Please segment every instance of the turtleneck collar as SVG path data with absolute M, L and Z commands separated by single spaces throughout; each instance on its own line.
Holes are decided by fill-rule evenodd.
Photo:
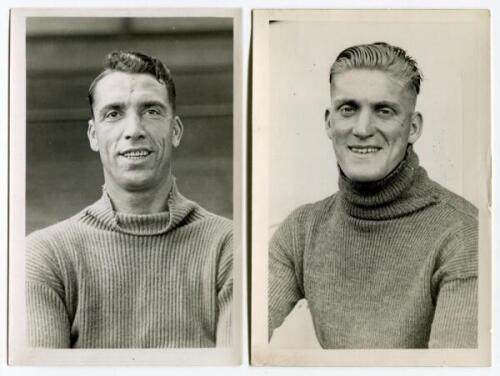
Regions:
M 163 234 L 173 229 L 195 208 L 196 204 L 183 197 L 178 191 L 176 184 L 174 179 L 167 201 L 167 211 L 149 214 L 131 214 L 115 212 L 110 198 L 104 187 L 101 199 L 87 209 L 87 213 L 111 230 L 125 234 L 146 236 Z
M 362 219 L 383 220 L 400 217 L 419 210 L 438 201 L 438 197 L 432 193 L 431 182 L 428 178 L 425 170 L 419 166 L 419 161 L 417 156 L 410 145 L 402 162 L 386 177 L 377 181 L 364 183 L 352 181 L 339 169 L 339 187 L 342 206 L 350 216 Z

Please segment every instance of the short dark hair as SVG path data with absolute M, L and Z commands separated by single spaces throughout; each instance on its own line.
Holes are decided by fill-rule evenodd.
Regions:
M 176 107 L 175 103 L 176 95 L 175 84 L 169 69 L 158 59 L 139 52 L 134 52 L 112 51 L 106 57 L 103 64 L 104 70 L 94 79 L 89 88 L 88 92 L 88 96 L 92 117 L 94 117 L 93 108 L 95 87 L 100 80 L 107 75 L 113 72 L 136 73 L 145 73 L 153 76 L 161 83 L 165 84 L 168 95 L 168 99 L 174 111 Z
M 413 91 L 415 95 L 419 95 L 421 82 L 423 79 L 423 74 L 419 69 L 416 62 L 412 57 L 408 55 L 404 49 L 389 44 L 384 42 L 375 42 L 377 43 L 357 45 L 347 48 L 340 53 L 331 67 L 329 81 L 331 86 L 335 75 L 351 69 L 375 69 L 387 72 L 399 79 Z

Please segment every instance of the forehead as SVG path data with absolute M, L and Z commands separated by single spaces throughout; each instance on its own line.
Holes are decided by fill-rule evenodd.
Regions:
M 377 101 L 395 101 L 399 102 L 411 100 L 413 95 L 404 83 L 389 73 L 380 70 L 372 69 L 351 69 L 344 72 L 336 74 L 333 78 L 331 89 L 332 100 L 343 98 L 355 100 L 372 102 Z
M 94 95 L 95 107 L 103 106 L 110 103 L 126 103 L 134 101 L 150 101 L 154 100 L 163 102 L 167 105 L 168 97 L 167 90 L 165 84 L 159 82 L 156 78 L 149 74 L 142 73 L 111 72 L 103 77 L 96 85 Z

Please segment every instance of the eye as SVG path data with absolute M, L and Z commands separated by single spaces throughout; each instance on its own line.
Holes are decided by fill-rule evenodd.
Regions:
M 388 107 L 381 107 L 376 110 L 378 115 L 383 118 L 389 118 L 395 115 L 396 113 L 392 108 Z
M 107 112 L 106 112 L 104 116 L 104 119 L 107 120 L 115 120 L 119 118 L 120 117 L 120 113 L 116 110 L 111 110 Z
M 161 112 L 159 109 L 153 107 L 151 108 L 147 108 L 144 113 L 149 116 L 154 116 L 152 117 L 161 116 L 162 113 Z
M 349 117 L 355 114 L 356 110 L 356 107 L 348 104 L 344 104 L 346 105 L 343 105 L 338 108 L 338 112 L 344 117 Z

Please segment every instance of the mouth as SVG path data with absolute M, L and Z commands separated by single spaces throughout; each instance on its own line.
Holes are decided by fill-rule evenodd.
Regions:
M 124 151 L 119 153 L 119 155 L 130 160 L 139 160 L 147 158 L 152 152 L 151 150 L 144 148 L 140 148 L 138 149 L 128 149 Z
M 360 154 L 364 155 L 369 154 L 373 154 L 378 152 L 383 149 L 382 148 L 378 146 L 374 146 L 370 145 L 366 146 L 356 145 L 351 145 L 353 146 L 348 146 L 348 149 L 352 152 L 356 154 Z

